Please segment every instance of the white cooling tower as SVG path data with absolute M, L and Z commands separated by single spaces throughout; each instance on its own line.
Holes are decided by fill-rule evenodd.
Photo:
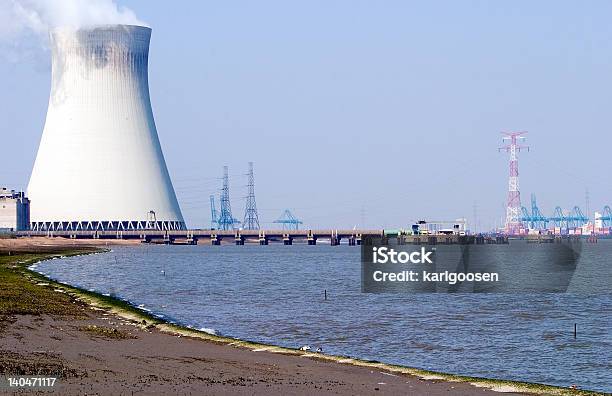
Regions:
M 76 30 L 64 28 L 54 29 L 50 35 L 52 58 L 52 82 L 46 122 L 27 192 L 31 202 L 31 221 L 33 230 L 84 229 L 120 230 L 149 228 L 168 229 L 184 229 L 185 225 L 165 162 L 156 129 L 150 101 L 148 82 L 148 53 L 151 29 L 139 26 L 111 25 Z

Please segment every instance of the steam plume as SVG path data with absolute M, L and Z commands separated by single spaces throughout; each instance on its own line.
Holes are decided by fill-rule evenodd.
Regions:
M 114 0 L 0 0 L 0 43 L 3 55 L 13 58 L 19 53 L 28 52 L 46 48 L 47 38 L 49 29 L 60 26 L 78 28 L 98 25 L 117 24 L 146 25 L 138 19 L 132 10 L 118 5 Z

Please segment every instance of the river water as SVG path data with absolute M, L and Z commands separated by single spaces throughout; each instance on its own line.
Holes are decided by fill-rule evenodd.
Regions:
M 156 246 L 114 247 L 111 253 L 51 260 L 35 265 L 36 270 L 54 279 L 87 289 L 114 295 L 172 321 L 225 336 L 294 348 L 306 345 L 322 348 L 324 352 L 463 375 L 516 380 L 564 386 L 575 384 L 584 389 L 612 392 L 612 294 L 373 294 L 361 293 L 360 251 L 359 247 L 319 245 L 315 246 L 271 244 L 267 246 Z M 589 246 L 585 245 L 581 260 L 588 260 L 609 270 L 612 266 L 612 241 L 600 241 L 596 254 L 589 256 Z M 574 340 L 574 322 L 579 332 Z

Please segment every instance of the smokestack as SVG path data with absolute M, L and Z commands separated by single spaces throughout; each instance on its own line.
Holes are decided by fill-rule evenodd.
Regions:
M 150 212 L 154 211 L 156 221 L 153 227 L 161 229 L 184 229 L 185 225 L 165 162 L 156 129 L 150 101 L 148 82 L 148 53 L 151 28 L 128 25 L 110 25 L 83 29 L 56 28 L 50 32 L 52 58 L 52 82 L 46 122 L 28 188 L 31 205 L 31 221 L 33 230 L 66 229 L 89 229 L 122 230 L 146 228 Z

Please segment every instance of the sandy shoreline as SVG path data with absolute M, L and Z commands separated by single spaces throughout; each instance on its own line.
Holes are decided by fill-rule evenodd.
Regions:
M 0 368 L 4 374 L 63 373 L 58 390 L 62 394 L 129 394 L 133 393 L 186 394 L 308 394 L 316 392 L 339 394 L 391 394 L 464 395 L 497 394 L 503 392 L 553 394 L 591 394 L 567 389 L 509 382 L 471 379 L 339 357 L 322 355 L 222 338 L 164 323 L 124 304 L 116 304 L 108 298 L 54 283 L 28 273 L 21 264 L 17 269 L 2 271 L 18 271 L 42 294 L 39 300 L 26 301 L 29 305 L 19 311 L 10 302 L 4 312 L 0 311 Z M 1 256 L 10 250 L 12 255 L 28 252 L 65 253 L 67 249 L 81 249 L 93 246 L 92 241 L 40 238 L 0 239 L 0 257 L 10 264 L 9 258 Z M 96 241 L 96 246 L 106 246 L 108 242 L 126 244 L 126 241 Z M 62 299 L 59 307 L 47 302 L 57 298 Z M 23 255 L 28 260 L 39 259 Z M 38 310 L 39 305 L 48 310 Z M 29 292 L 28 299 L 35 294 Z

